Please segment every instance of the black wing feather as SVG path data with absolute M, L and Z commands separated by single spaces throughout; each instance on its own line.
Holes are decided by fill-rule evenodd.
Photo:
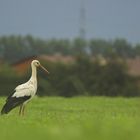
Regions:
M 6 101 L 6 102 L 1 111 L 1 115 L 9 113 L 12 109 L 22 104 L 26 101 L 32 97 L 30 96 L 16 97 L 9 96 Z

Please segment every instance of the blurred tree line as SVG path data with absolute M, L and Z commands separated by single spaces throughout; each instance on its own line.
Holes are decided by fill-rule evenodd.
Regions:
M 50 40 L 44 40 L 37 38 L 35 38 L 29 35 L 27 36 L 16 36 L 0 37 L 0 58 L 7 63 L 1 64 L 0 70 L 0 94 L 1 96 L 10 94 L 17 85 L 25 82 L 29 79 L 30 71 L 28 71 L 25 75 L 21 76 L 16 74 L 16 73 L 12 68 L 10 64 L 29 56 L 43 54 L 48 55 L 52 55 L 56 53 L 59 53 L 63 55 L 70 55 L 75 57 L 75 62 L 67 64 L 60 62 L 41 62 L 50 70 L 50 75 L 46 75 L 46 74 L 39 70 L 39 81 L 38 96 L 62 96 L 69 97 L 82 95 L 89 96 L 97 95 L 106 96 L 140 96 L 139 77 L 135 77 L 131 76 L 127 73 L 127 67 L 123 59 L 124 58 L 136 57 L 140 55 L 140 44 L 133 46 L 123 39 L 117 39 L 113 41 L 107 41 L 103 40 L 93 39 L 87 41 L 79 39 L 69 40 L 58 40 L 54 39 Z M 106 64 L 101 64 L 98 57 L 99 55 L 103 56 L 107 62 Z M 94 60 L 90 58 L 93 56 Z
M 93 39 L 86 41 L 79 38 L 78 38 L 71 40 L 66 39 L 56 40 L 58 39 L 45 40 L 37 38 L 32 37 L 31 35 L 27 35 L 27 36 L 7 36 L 0 37 L 0 57 L 3 58 L 8 61 L 14 62 L 15 60 L 19 60 L 26 57 L 33 55 L 37 55 L 42 54 L 51 55 L 56 53 L 60 53 L 63 55 L 70 55 L 75 56 L 81 54 L 88 54 L 95 57 L 96 56 L 100 54 L 101 55 L 105 57 L 111 57 L 116 55 L 117 56 L 125 58 L 130 57 L 135 57 L 140 55 L 140 44 L 133 45 L 127 42 L 126 40 L 122 39 L 118 39 L 111 41 L 101 40 L 97 39 Z
M 128 96 L 126 97 L 133 96 L 139 96 L 140 94 L 140 89 L 138 84 L 139 80 L 138 78 L 130 76 L 126 71 L 126 66 L 124 62 L 120 62 L 116 59 L 109 60 L 107 64 L 103 65 L 99 62 L 98 58 L 93 61 L 86 56 L 77 56 L 75 62 L 73 63 L 67 64 L 59 62 L 47 62 L 46 64 L 46 61 L 42 62 L 44 66 L 48 68 L 51 74 L 47 75 L 43 71 L 39 70 L 38 71 L 38 81 L 39 79 L 38 86 L 38 96 L 63 96 L 67 97 L 78 96 L 82 95 L 83 96 Z M 16 73 L 12 68 L 7 65 L 4 65 L 0 71 L 0 95 L 9 95 L 18 84 L 22 84 L 28 80 L 30 76 L 31 70 L 26 73 L 25 75 L 21 76 L 16 74 Z

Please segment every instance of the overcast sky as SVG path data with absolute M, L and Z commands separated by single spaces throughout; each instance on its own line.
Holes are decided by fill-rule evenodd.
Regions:
M 9 35 L 13 34 L 18 35 L 25 35 L 30 34 L 34 36 L 43 38 L 48 39 L 53 37 L 58 38 L 74 38 L 79 36 L 80 21 L 79 17 L 80 17 L 80 0 L 0 0 L 0 36 L 5 35 Z M 86 18 L 86 38 L 90 39 L 91 38 L 113 39 L 116 38 L 123 38 L 127 39 L 130 43 L 140 43 L 140 0 L 85 0 Z

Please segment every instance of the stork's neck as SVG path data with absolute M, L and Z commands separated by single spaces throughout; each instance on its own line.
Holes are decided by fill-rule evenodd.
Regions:
M 37 69 L 33 64 L 31 65 L 32 71 L 32 72 L 30 80 L 34 80 L 33 81 L 35 80 L 36 82 L 37 78 Z

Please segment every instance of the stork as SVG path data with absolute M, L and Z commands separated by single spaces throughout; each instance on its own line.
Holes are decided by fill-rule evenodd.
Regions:
M 25 105 L 35 96 L 37 89 L 37 68 L 41 68 L 49 74 L 48 70 L 47 70 L 42 66 L 38 60 L 33 60 L 31 63 L 32 72 L 31 77 L 26 83 L 19 85 L 15 88 L 15 92 L 8 97 L 5 104 L 4 105 L 1 111 L 1 115 L 6 114 L 7 114 L 13 109 L 16 107 L 20 106 L 19 113 L 19 115 L 24 115 Z

